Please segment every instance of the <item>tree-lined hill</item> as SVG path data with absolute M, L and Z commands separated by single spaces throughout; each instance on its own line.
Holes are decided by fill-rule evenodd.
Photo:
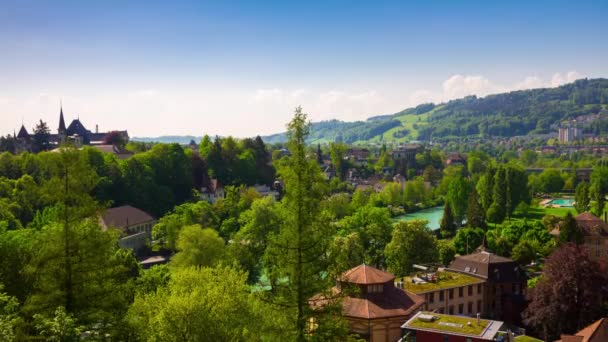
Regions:
M 424 104 L 390 115 L 373 116 L 365 121 L 347 122 L 335 120 L 313 123 L 309 139 L 310 143 L 322 143 L 340 141 L 351 144 L 379 142 L 401 142 L 413 140 L 441 140 L 453 137 L 474 136 L 490 137 L 495 136 L 506 137 L 554 132 L 561 122 L 589 114 L 602 114 L 592 122 L 586 122 L 583 126 L 586 131 L 598 134 L 608 133 L 608 79 L 582 79 L 559 87 L 516 91 L 483 97 L 471 96 L 439 104 Z M 282 142 L 286 140 L 285 132 L 264 137 L 264 142 L 271 143 Z

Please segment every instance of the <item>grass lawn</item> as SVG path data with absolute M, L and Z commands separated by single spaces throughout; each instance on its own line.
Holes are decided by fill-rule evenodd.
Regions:
M 519 335 L 521 336 L 516 336 L 514 340 L 516 341 L 514 342 L 543 342 L 542 340 L 528 336 L 524 335 Z
M 431 329 L 440 331 L 460 333 L 459 334 L 473 335 L 477 336 L 482 334 L 488 325 L 490 321 L 484 320 L 480 320 L 479 325 L 476 318 L 472 318 L 455 316 L 451 316 L 425 312 L 423 313 L 437 317 L 437 319 L 431 322 L 426 322 L 416 318 L 407 325 L 412 328 Z M 470 321 L 471 325 L 467 325 Z
M 467 275 L 454 272 L 445 271 L 438 274 L 438 279 L 435 283 L 429 282 L 416 284 L 412 283 L 411 278 L 407 277 L 402 278 L 404 289 L 410 292 L 417 293 L 422 293 L 435 290 L 475 284 L 483 282 L 483 280 Z

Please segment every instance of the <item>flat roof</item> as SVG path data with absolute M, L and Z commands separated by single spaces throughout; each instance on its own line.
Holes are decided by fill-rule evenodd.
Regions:
M 440 314 L 428 312 L 419 312 L 401 326 L 403 328 L 421 331 L 426 331 L 468 337 L 472 337 L 485 340 L 493 340 L 504 322 L 490 320 L 480 319 L 478 324 L 477 318 Z M 434 319 L 429 320 L 430 316 Z
M 447 271 L 436 272 L 437 280 L 433 282 L 415 282 L 411 281 L 417 277 L 403 277 L 403 289 L 418 294 L 435 291 L 443 289 L 455 288 L 469 285 L 473 285 L 485 282 L 485 280 L 457 272 Z

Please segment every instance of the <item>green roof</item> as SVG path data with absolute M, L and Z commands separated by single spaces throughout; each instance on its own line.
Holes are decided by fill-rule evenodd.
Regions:
M 517 342 L 543 342 L 542 340 L 532 337 L 524 335 L 519 335 L 521 336 L 516 336 L 514 340 Z
M 410 292 L 417 293 L 422 293 L 451 288 L 459 287 L 476 284 L 485 282 L 483 281 L 485 280 L 459 273 L 447 271 L 437 272 L 437 279 L 435 282 L 415 283 L 412 282 L 412 277 L 403 277 L 403 288 Z
M 448 315 L 426 312 L 421 314 L 434 316 L 436 319 L 430 322 L 424 321 L 419 318 L 418 315 L 407 322 L 405 327 L 410 328 L 428 329 L 443 332 L 449 332 L 464 335 L 481 336 L 492 321 L 482 319 L 478 322 L 476 318 Z

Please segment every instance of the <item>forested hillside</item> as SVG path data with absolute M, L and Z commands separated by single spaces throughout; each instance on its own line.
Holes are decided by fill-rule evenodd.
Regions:
M 516 91 L 482 97 L 470 96 L 440 104 L 424 104 L 390 115 L 375 116 L 365 121 L 345 122 L 336 120 L 313 123 L 309 140 L 313 143 L 340 141 L 347 143 L 365 143 L 385 141 L 401 142 L 412 140 L 448 139 L 452 137 L 473 136 L 487 137 L 496 136 L 507 137 L 531 134 L 542 134 L 555 131 L 558 125 L 563 121 L 590 114 L 603 114 L 592 123 L 587 123 L 583 128 L 588 132 L 599 134 L 608 134 L 608 79 L 583 79 L 558 87 Z M 264 137 L 265 142 L 272 143 L 285 141 L 285 133 Z

